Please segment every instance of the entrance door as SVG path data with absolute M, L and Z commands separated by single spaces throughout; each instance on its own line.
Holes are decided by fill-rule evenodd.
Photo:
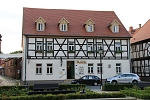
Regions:
M 74 66 L 74 61 L 67 61 L 67 79 L 74 79 L 75 77 L 75 73 L 74 75 L 75 71 Z

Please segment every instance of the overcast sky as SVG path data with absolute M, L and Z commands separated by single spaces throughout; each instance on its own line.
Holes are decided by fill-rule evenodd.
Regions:
M 128 30 L 130 26 L 133 26 L 133 28 L 138 28 L 138 24 L 142 24 L 142 27 L 150 18 L 150 8 L 149 3 L 150 5 L 150 0 L 2 0 L 0 3 L 0 34 L 2 35 L 2 39 L 1 48 L 3 53 L 8 53 L 19 50 L 22 50 L 21 45 L 22 24 L 22 22 L 23 7 L 39 8 L 54 9 L 65 9 L 84 10 L 88 10 L 107 11 L 115 11 L 115 12 L 127 30 Z

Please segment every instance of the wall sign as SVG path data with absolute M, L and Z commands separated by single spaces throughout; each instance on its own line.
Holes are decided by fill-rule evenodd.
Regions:
M 77 60 L 76 63 L 79 64 L 86 64 L 88 62 L 81 60 Z

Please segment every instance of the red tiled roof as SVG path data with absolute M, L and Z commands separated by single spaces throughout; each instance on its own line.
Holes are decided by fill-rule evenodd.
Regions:
M 134 43 L 137 42 L 148 39 L 150 38 L 150 18 L 140 29 L 135 35 L 132 35 L 134 36 L 130 39 L 130 43 Z
M 141 29 L 139 28 L 135 28 L 137 29 L 133 29 L 132 32 L 129 32 L 132 37 Z
M 117 16 L 114 11 L 97 11 L 79 10 L 73 10 L 55 9 L 48 9 L 30 8 L 23 8 L 23 35 L 41 35 L 60 36 L 89 36 L 98 37 L 96 36 L 105 37 L 124 37 L 131 38 L 131 36 L 127 31 L 124 26 L 121 22 Z M 46 30 L 41 32 L 37 31 L 36 32 L 35 21 L 40 17 L 42 17 L 46 22 Z M 58 23 L 62 18 L 65 18 L 69 23 L 69 28 L 67 32 L 62 32 L 59 30 Z M 108 27 L 109 24 L 115 20 L 115 19 L 121 24 L 120 26 L 119 33 L 112 33 L 111 31 Z M 95 27 L 94 32 L 86 32 L 86 31 L 84 27 L 85 22 L 86 22 L 90 19 L 95 22 Z

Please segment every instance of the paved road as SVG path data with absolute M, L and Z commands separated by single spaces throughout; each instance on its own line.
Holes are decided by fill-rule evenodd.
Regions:
M 0 75 L 0 86 L 12 86 L 17 84 L 19 82 L 17 80 L 7 77 Z

